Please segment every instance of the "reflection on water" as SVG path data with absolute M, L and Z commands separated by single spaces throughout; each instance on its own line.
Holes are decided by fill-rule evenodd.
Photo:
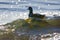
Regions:
M 12 32 L 13 28 L 12 30 L 10 26 L 10 30 L 8 27 L 9 30 L 5 31 L 6 30 L 2 31 L 4 30 L 0 30 L 0 40 L 59 40 L 60 38 L 60 30 L 59 32 L 60 28 L 56 27 L 52 27 L 48 28 L 50 27 L 46 28 L 42 28 L 38 29 L 39 28 L 35 29 L 37 28 L 32 29 L 28 29 L 28 27 L 24 27 L 16 29 L 13 31 Z M 3 27 L 5 27 L 4 25 Z M 0 27 L 1 27 L 1 26 L 0 25 Z
M 58 33 L 46 34 L 40 35 L 42 34 L 35 35 L 31 35 L 25 34 L 15 35 L 14 33 L 10 33 L 8 34 L 0 35 L 0 40 L 60 40 L 60 33 Z

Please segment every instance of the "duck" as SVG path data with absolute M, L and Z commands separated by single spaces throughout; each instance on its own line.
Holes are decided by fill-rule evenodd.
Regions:
M 38 18 L 42 19 L 46 16 L 45 15 L 37 14 L 38 13 L 33 13 L 33 10 L 31 6 L 29 7 L 28 8 L 29 12 L 29 16 L 28 14 L 29 18 Z

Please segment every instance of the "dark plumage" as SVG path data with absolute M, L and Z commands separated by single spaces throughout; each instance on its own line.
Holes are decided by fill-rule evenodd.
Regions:
M 28 8 L 29 12 L 29 17 L 31 17 L 43 19 L 45 16 L 46 15 L 34 14 L 33 15 L 33 11 L 32 7 L 30 7 Z

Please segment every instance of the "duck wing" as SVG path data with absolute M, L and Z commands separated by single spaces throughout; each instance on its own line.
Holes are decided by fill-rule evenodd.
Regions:
M 41 18 L 41 19 L 45 17 L 45 15 L 37 14 L 33 14 L 33 17 L 37 18 Z

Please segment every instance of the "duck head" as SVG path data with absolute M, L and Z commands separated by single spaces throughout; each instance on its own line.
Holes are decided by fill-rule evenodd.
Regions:
M 28 10 L 32 10 L 32 7 L 28 7 Z
M 28 7 L 29 13 L 33 13 L 33 11 L 32 7 Z

